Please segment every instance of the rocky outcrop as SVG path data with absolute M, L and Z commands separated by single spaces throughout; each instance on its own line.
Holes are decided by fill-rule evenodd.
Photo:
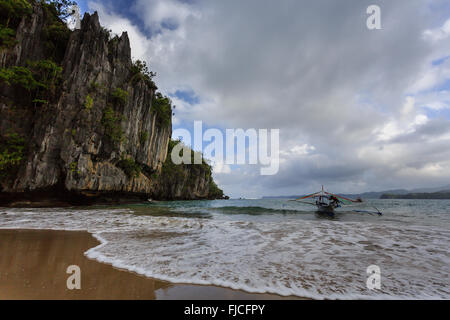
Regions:
M 8 143 L 12 136 L 23 139 L 23 157 L 2 171 L 0 201 L 6 202 L 12 199 L 48 196 L 66 199 L 70 202 L 84 202 L 88 199 L 151 198 L 156 199 L 192 199 L 213 197 L 209 189 L 213 183 L 209 166 L 183 166 L 183 173 L 174 180 L 163 172 L 163 165 L 166 161 L 171 133 L 171 110 L 161 111 L 154 106 L 156 87 L 150 78 L 145 76 L 132 64 L 129 38 L 127 33 L 113 37 L 100 25 L 97 13 L 83 17 L 80 30 L 70 31 L 62 61 L 56 61 L 62 68 L 56 85 L 52 83 L 45 100 L 26 97 L 31 91 L 5 81 L 0 84 L 0 131 L 4 151 L 11 153 Z M 16 43 L 14 47 L 2 50 L 0 57 L 2 70 L 16 66 L 28 67 L 31 61 L 46 59 L 45 30 L 49 12 L 39 4 L 35 4 L 31 14 L 23 18 L 16 32 Z M 160 121 L 163 116 L 168 116 L 169 121 Z
M 228 199 L 223 195 L 223 191 L 217 187 L 211 176 L 211 168 L 204 160 L 202 164 L 194 165 L 183 164 L 179 165 L 175 165 L 172 161 L 170 157 L 168 157 L 163 165 L 159 179 L 159 183 L 155 193 L 155 197 L 170 200 L 191 199 Z M 170 154 L 174 146 L 180 142 L 174 141 L 169 142 L 169 148 L 168 153 Z M 191 150 L 191 160 L 193 160 L 194 154 Z M 191 149 L 186 148 L 186 151 Z

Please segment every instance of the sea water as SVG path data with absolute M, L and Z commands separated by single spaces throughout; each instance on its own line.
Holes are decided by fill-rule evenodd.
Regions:
M 0 228 L 54 229 L 63 230 L 88 230 L 102 243 L 84 253 L 87 257 L 147 276 L 176 283 L 215 285 L 257 293 L 271 293 L 286 296 L 290 295 L 319 299 L 450 299 L 450 200 L 369 200 L 365 203 L 338 209 L 334 216 L 316 213 L 313 206 L 283 199 L 261 199 L 254 200 L 181 201 L 137 204 L 133 205 L 76 208 L 24 209 L 0 208 Z M 373 264 L 380 268 L 380 289 L 369 289 L 366 283 L 369 276 L 366 269 Z M 383 212 L 383 216 L 368 213 L 375 211 L 374 207 Z M 370 211 L 358 213 L 352 210 Z

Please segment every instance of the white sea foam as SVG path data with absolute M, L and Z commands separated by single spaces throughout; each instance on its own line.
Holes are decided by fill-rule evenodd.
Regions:
M 2 209 L 7 215 L 0 215 L 0 228 L 23 228 L 77 230 L 88 230 L 101 242 L 99 246 L 90 249 L 84 254 L 89 258 L 150 277 L 177 283 L 186 283 L 222 286 L 257 293 L 273 293 L 285 296 L 293 295 L 318 299 L 436 299 L 450 299 L 450 256 L 449 251 L 450 235 L 447 228 L 432 226 L 394 224 L 385 222 L 306 220 L 283 216 L 278 219 L 239 219 L 213 214 L 210 218 L 161 215 L 156 216 L 131 214 L 133 209 L 83 209 L 38 209 L 34 210 Z M 371 291 L 366 288 L 367 267 L 373 264 L 380 266 L 382 274 L 381 290 Z

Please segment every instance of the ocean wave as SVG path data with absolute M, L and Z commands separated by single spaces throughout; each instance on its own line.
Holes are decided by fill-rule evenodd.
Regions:
M 0 217 L 0 228 L 18 228 L 72 230 L 87 230 L 102 243 L 84 253 L 89 258 L 150 277 L 172 282 L 222 286 L 254 293 L 270 293 L 286 296 L 292 295 L 317 299 L 450 299 L 450 293 L 448 276 L 450 272 L 449 235 L 446 226 L 403 225 L 380 221 L 376 223 L 368 221 L 333 221 L 297 219 L 295 215 L 299 210 L 274 209 L 255 206 L 245 207 L 229 206 L 220 208 L 207 207 L 201 209 L 214 213 L 210 219 L 188 216 L 152 216 L 135 214 L 129 209 L 106 208 L 93 210 L 39 209 L 31 217 L 29 211 L 10 210 Z M 371 291 L 366 288 L 367 267 L 373 264 L 379 265 L 382 271 L 382 289 L 377 291 Z M 234 213 L 247 213 L 269 214 L 277 219 L 269 221 L 258 219 L 242 219 Z M 274 215 L 280 213 L 289 212 L 288 216 Z
M 251 215 L 274 214 L 301 214 L 306 212 L 310 213 L 314 211 L 310 210 L 306 211 L 306 210 L 291 209 L 277 208 L 279 209 L 273 208 L 264 207 L 256 206 L 225 206 L 223 207 L 215 207 L 207 208 L 207 210 L 226 214 L 246 214 Z

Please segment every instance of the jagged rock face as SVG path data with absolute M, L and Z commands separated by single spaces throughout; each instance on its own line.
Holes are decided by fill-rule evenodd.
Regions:
M 107 191 L 120 191 L 134 193 L 151 193 L 154 184 L 144 173 L 130 179 L 116 164 L 124 155 L 147 167 L 149 172 L 158 171 L 166 158 L 168 141 L 171 135 L 171 127 L 162 128 L 156 127 L 156 115 L 151 112 L 151 103 L 155 88 L 150 88 L 143 80 L 132 84 L 130 43 L 126 32 L 118 39 L 110 40 L 108 32 L 100 26 L 97 14 L 91 16 L 87 13 L 83 20 L 81 30 L 76 30 L 71 35 L 63 63 L 63 88 L 59 99 L 56 104 L 43 107 L 33 120 L 29 157 L 27 163 L 20 171 L 13 185 L 4 187 L 3 191 L 12 192 L 40 189 L 63 184 L 67 190 Z M 116 124 L 122 132 L 120 137 L 121 141 L 114 141 L 108 135 L 102 121 L 106 108 L 111 108 L 118 120 Z M 23 41 L 26 47 L 30 42 L 29 38 L 40 38 L 35 34 L 40 32 L 40 9 L 32 15 L 30 24 L 21 24 L 26 35 Z M 123 105 L 111 102 L 111 92 L 119 87 L 128 93 L 128 97 Z M 89 109 L 85 105 L 88 94 L 94 101 Z M 148 137 L 144 142 L 140 137 L 144 131 Z M 17 51 L 22 52 L 25 47 Z
M 0 135 L 4 136 L 13 131 L 26 139 L 27 150 L 26 156 L 12 179 L 1 179 L 1 193 L 15 194 L 56 190 L 90 195 L 107 194 L 140 195 L 160 199 L 187 199 L 208 198 L 211 176 L 202 167 L 185 166 L 183 174 L 173 180 L 160 172 L 166 159 L 172 124 L 161 125 L 151 104 L 156 88 L 133 74 L 129 39 L 127 33 L 111 39 L 109 32 L 100 26 L 97 13 L 85 15 L 80 29 L 71 32 L 62 64 L 62 81 L 56 98 L 48 103 L 35 108 L 20 104 L 20 94 L 5 84 L 0 84 Z M 1 67 L 25 66 L 27 62 L 45 59 L 45 47 L 41 40 L 45 18 L 45 12 L 40 5 L 34 5 L 32 15 L 24 18 L 17 29 L 16 36 L 17 44 L 12 48 L 0 53 Z M 137 175 L 127 175 L 119 164 L 124 159 L 130 159 L 144 169 Z M 112 95 L 119 87 L 125 98 L 119 99 Z

